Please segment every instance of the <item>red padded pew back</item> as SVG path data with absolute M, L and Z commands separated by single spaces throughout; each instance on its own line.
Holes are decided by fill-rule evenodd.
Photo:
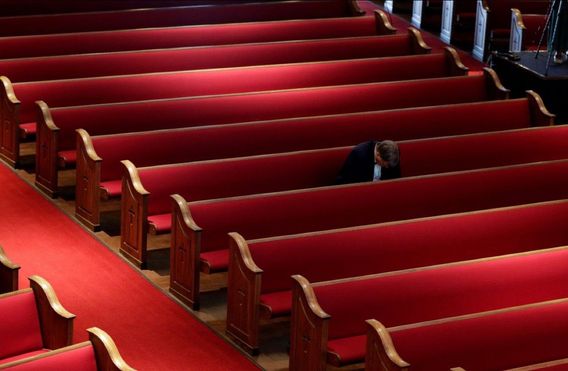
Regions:
M 13 295 L 5 296 L 0 299 L 0 331 L 0 360 L 2 359 L 43 349 L 43 344 L 35 298 L 31 289 L 29 292 Z
M 6 37 L 0 38 L 0 59 L 63 55 L 89 53 L 111 52 L 150 49 L 215 45 L 311 39 L 368 36 L 377 34 L 375 18 L 371 16 L 351 17 L 241 23 L 138 29 L 92 32 Z
M 523 365 L 564 358 L 568 356 L 565 338 L 568 328 L 568 300 L 563 300 L 555 303 L 519 309 L 513 309 L 472 318 L 397 330 L 389 331 L 398 354 L 416 370 L 437 370 L 448 369 L 458 364 L 466 369 L 474 370 L 487 369 L 508 369 Z
M 52 109 L 51 113 L 55 125 L 61 129 L 59 150 L 75 148 L 75 129 L 82 128 L 93 135 L 182 127 L 223 124 L 250 121 L 331 114 L 445 104 L 490 100 L 486 87 L 486 81 L 484 76 L 459 77 L 327 87 L 281 91 L 163 100 Z
M 97 371 L 101 369 L 97 365 L 95 354 L 93 346 L 85 346 L 54 354 L 46 358 L 41 358 L 35 361 L 14 366 L 9 368 L 10 370 L 19 371 L 50 370 L 64 370 Z
M 173 26 L 200 24 L 244 22 L 268 20 L 323 18 L 350 15 L 346 0 L 311 0 L 309 1 L 292 1 L 262 2 L 243 4 L 232 4 L 201 6 L 191 6 L 148 9 L 133 9 L 118 11 L 25 16 L 0 18 L 0 35 L 5 36 L 77 32 Z
M 145 73 L 258 65 L 292 63 L 363 58 L 370 58 L 414 54 L 408 34 L 396 34 L 394 35 L 312 40 L 298 40 L 263 43 L 207 46 L 108 53 L 81 54 L 75 55 L 0 60 L 0 72 L 14 82 L 35 81 Z
M 327 186 L 335 184 L 335 180 L 352 146 L 309 151 L 289 152 L 280 154 L 246 157 L 180 164 L 171 166 L 162 166 L 139 169 L 138 174 L 145 189 L 151 194 L 148 205 L 150 215 L 167 213 L 170 208 L 169 194 L 178 193 L 188 201 L 281 191 L 286 190 Z M 541 161 L 568 159 L 568 127 L 560 126 L 516 130 L 512 131 L 426 139 L 400 142 L 399 146 L 401 157 L 400 166 L 404 177 L 518 164 Z
M 135 75 L 38 82 L 16 83 L 12 85 L 15 93 L 21 103 L 19 115 L 23 123 L 35 120 L 35 100 L 43 100 L 51 107 L 59 107 L 181 97 L 185 97 L 311 87 L 442 77 L 452 75 L 444 54 L 410 56 L 342 61 L 234 68 Z
M 389 138 L 395 140 L 463 134 L 478 132 L 524 128 L 531 126 L 528 99 L 513 99 L 509 100 L 414 108 L 339 115 L 299 118 L 226 125 L 114 135 L 96 136 L 91 137 L 96 152 L 103 160 L 101 170 L 101 181 L 120 179 L 121 173 L 120 160 L 129 159 L 138 167 L 175 163 L 300 150 L 356 144 L 372 138 Z
M 420 219 L 303 235 L 293 235 L 275 239 L 253 240 L 248 243 L 254 262 L 263 270 L 262 281 L 262 293 L 291 290 L 290 275 L 301 274 L 311 282 L 315 282 L 387 272 L 459 261 L 554 247 L 568 244 L 568 231 L 562 227 L 563 217 L 568 210 L 568 202 L 559 202 L 492 210 L 433 218 Z M 364 292 L 373 292 L 369 285 L 373 284 L 374 280 L 338 284 L 336 298 L 334 288 L 325 286 L 314 288 L 318 301 L 326 313 L 332 315 L 333 321 L 330 330 L 330 338 L 338 338 L 364 332 L 364 319 L 377 318 L 387 326 L 392 326 L 437 318 L 426 312 L 429 295 L 438 285 L 421 284 L 430 273 L 415 273 L 396 278 L 377 278 L 376 281 L 395 289 L 393 282 L 401 282 L 400 294 L 379 295 L 365 298 Z M 423 297 L 415 300 L 424 300 L 424 313 L 414 313 L 416 306 L 409 303 L 420 291 L 409 294 L 412 289 L 401 284 L 412 281 L 410 277 L 414 277 L 415 290 L 424 290 Z M 477 305 L 490 307 L 496 305 L 494 296 L 491 301 L 480 300 Z M 568 296 L 568 284 L 560 278 L 557 282 Z M 396 305 L 396 300 L 404 300 L 408 295 L 409 305 Z M 447 285 L 459 285 L 459 281 L 449 279 Z M 546 300 L 547 292 L 540 287 L 540 295 Z M 379 310 L 386 315 L 376 317 L 372 312 Z M 566 263 L 568 252 L 564 251 L 562 263 Z M 551 287 L 550 292 L 557 292 L 559 288 Z M 532 273 L 519 270 L 519 275 Z M 463 280 L 474 279 L 464 274 Z M 467 293 L 477 294 L 477 290 L 473 289 Z M 357 307 L 357 311 L 349 312 L 352 307 Z M 502 273 L 511 274 L 511 270 Z M 366 301 L 360 306 L 359 301 Z
M 558 199 L 568 198 L 568 160 L 551 162 L 420 177 L 362 184 L 277 193 L 268 195 L 255 195 L 213 201 L 200 201 L 189 203 L 191 215 L 202 231 L 201 248 L 203 252 L 228 248 L 228 232 L 235 231 L 250 239 L 406 219 Z

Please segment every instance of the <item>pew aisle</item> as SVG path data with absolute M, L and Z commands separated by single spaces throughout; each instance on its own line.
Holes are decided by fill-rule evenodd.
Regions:
M 255 365 L 172 300 L 158 290 L 131 267 L 64 214 L 4 165 L 0 165 L 0 180 L 3 196 L 0 200 L 0 244 L 10 258 L 21 266 L 19 287 L 28 287 L 27 277 L 36 274 L 46 278 L 55 289 L 60 300 L 69 311 L 77 315 L 74 328 L 74 343 L 87 340 L 86 328 L 96 326 L 105 329 L 115 341 L 122 355 L 132 367 L 142 370 L 256 370 Z

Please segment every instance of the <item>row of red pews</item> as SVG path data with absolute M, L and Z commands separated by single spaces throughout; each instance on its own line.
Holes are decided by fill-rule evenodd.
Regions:
M 170 292 L 196 310 L 200 305 L 200 274 L 228 272 L 227 335 L 252 354 L 260 351 L 260 321 L 292 315 L 290 369 L 324 369 L 328 363 L 339 366 L 365 362 L 368 370 L 418 368 L 509 368 L 567 358 L 561 338 L 562 326 L 545 326 L 537 313 L 548 312 L 556 325 L 566 309 L 560 278 L 566 234 L 562 226 L 568 180 L 564 127 L 547 127 L 555 120 L 532 91 L 523 99 L 508 100 L 508 93 L 492 70 L 470 77 L 452 49 L 430 51 L 416 29 L 396 33 L 384 12 L 362 17 L 356 1 L 321 0 L 203 6 L 203 19 L 208 23 L 257 21 L 268 13 L 296 19 L 301 6 L 306 18 L 343 17 L 339 18 L 223 24 L 159 29 L 165 40 L 175 31 L 194 33 L 181 48 L 150 50 L 151 44 L 128 43 L 123 51 L 92 48 L 97 54 L 71 55 L 86 50 L 63 46 L 50 57 L 21 54 L 21 58 L 0 60 L 0 71 L 8 71 L 2 95 L 2 155 L 11 165 L 19 165 L 19 142 L 36 136 L 36 186 L 50 195 L 57 195 L 59 170 L 76 167 L 76 216 L 92 229 L 99 229 L 101 200 L 121 197 L 121 253 L 140 267 L 148 265 L 147 233 L 170 233 Z M 334 185 L 336 174 L 351 146 L 366 139 L 400 140 L 402 179 L 354 185 Z M 83 32 L 74 37 L 97 40 L 120 35 L 132 40 L 146 30 L 111 31 L 121 12 L 115 12 L 96 27 L 109 27 L 103 32 Z M 483 338 L 499 322 L 510 323 L 499 340 L 507 343 L 494 358 L 482 355 Z M 524 319 L 549 340 L 535 348 L 512 330 Z M 455 357 L 447 358 L 436 348 L 460 328 L 480 328 L 472 344 L 458 334 L 450 341 Z M 521 277 L 492 266 L 511 264 L 523 274 L 536 259 L 544 266 L 551 261 L 557 264 Z M 66 32 L 88 31 L 76 25 L 91 14 L 57 16 L 72 19 Z M 72 35 L 37 35 L 38 40 L 72 40 Z M 17 56 L 17 38 L 6 37 L 6 46 Z M 519 357 L 510 356 L 515 346 L 529 349 Z M 301 28 L 312 29 L 305 40 L 297 40 Z M 48 20 L 36 33 L 53 31 Z M 175 13 L 180 16 L 197 8 L 183 7 Z M 477 294 L 461 301 L 460 294 L 471 291 Z M 493 280 L 502 282 L 502 287 L 485 287 Z M 266 30 L 266 38 L 257 38 L 259 27 Z M 531 287 L 516 296 L 515 287 Z M 231 18 L 222 17 L 231 8 Z

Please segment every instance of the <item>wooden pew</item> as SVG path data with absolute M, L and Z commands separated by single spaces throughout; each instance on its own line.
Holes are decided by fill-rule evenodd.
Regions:
M 449 44 L 458 45 L 463 48 L 471 48 L 473 43 L 473 39 L 475 24 L 476 5 L 475 1 L 467 0 L 469 1 L 443 1 L 442 8 L 442 19 L 440 35 L 441 40 Z
M 475 36 L 473 50 L 473 57 L 483 62 L 486 57 L 488 52 L 496 50 L 506 50 L 509 44 L 511 27 L 511 9 L 516 8 L 522 12 L 534 14 L 545 14 L 548 8 L 549 1 L 545 0 L 477 0 Z
M 13 263 L 6 255 L 4 251 L 0 245 L 0 294 L 18 290 L 18 286 L 19 272 L 20 266 Z
M 309 280 L 299 275 L 293 276 L 293 294 L 287 297 L 287 303 L 293 304 L 292 317 L 290 370 L 324 370 L 327 363 L 337 367 L 365 362 L 365 319 L 378 318 L 387 328 L 414 323 L 568 297 L 568 287 L 562 279 L 566 273 L 563 267 L 567 262 L 568 250 L 567 246 L 541 249 L 545 244 L 540 237 L 532 237 L 533 245 L 520 243 L 516 246 L 503 237 L 497 239 L 509 248 L 502 250 L 495 244 L 495 249 L 490 249 L 491 241 L 485 240 L 476 247 L 468 241 L 464 246 L 472 251 L 479 247 L 491 255 L 474 260 L 460 261 L 455 245 L 446 249 L 456 258 L 456 262 L 378 274 L 357 276 L 325 282 L 309 284 L 318 280 L 317 274 L 312 274 L 317 278 Z M 509 255 L 490 257 L 502 251 L 509 251 Z M 344 259 L 350 254 L 347 245 L 343 253 Z M 530 229 L 530 225 L 523 220 L 521 224 Z M 413 260 L 412 256 L 406 254 L 406 260 Z M 472 232 L 465 232 L 477 241 Z M 555 233 L 557 237 L 561 234 L 557 229 Z M 503 228 L 515 234 L 510 228 Z M 380 259 L 374 259 L 380 265 Z M 411 249 L 404 248 L 405 253 Z
M 70 345 L 72 341 L 74 315 L 68 312 L 63 308 L 50 284 L 40 276 L 29 276 L 30 288 L 16 291 L 0 295 L 0 311 L 3 319 L 0 323 L 0 363 L 6 363 L 24 357 L 46 352 L 50 349 L 55 349 Z
M 500 85 L 494 71 L 487 69 L 484 76 L 467 76 L 323 87 L 223 95 L 134 102 L 49 109 L 45 102 L 38 102 L 38 127 L 36 145 L 36 185 L 50 195 L 56 195 L 58 169 L 68 165 L 74 166 L 76 159 L 76 144 L 75 129 L 82 128 L 93 135 L 160 129 L 223 124 L 251 121 L 368 111 L 386 109 L 479 101 L 506 98 L 509 92 Z M 440 93 L 431 94 L 432 90 Z
M 0 59 L 37 57 L 75 54 L 111 52 L 166 48 L 265 42 L 346 37 L 353 37 L 391 34 L 396 32 L 388 20 L 387 16 L 380 10 L 375 10 L 374 16 L 327 18 L 303 20 L 268 21 L 262 22 L 235 23 L 136 29 L 92 32 L 4 37 L 0 38 Z
M 565 319 L 568 314 L 568 298 L 455 317 L 401 326 L 387 329 L 377 320 L 367 320 L 368 333 L 367 338 L 366 370 L 406 370 L 414 364 L 415 369 L 441 370 L 453 367 L 458 363 L 466 369 L 509 369 L 520 365 L 567 358 L 568 352 L 565 343 L 566 332 L 568 323 Z
M 155 224 L 153 220 L 160 220 L 171 213 L 169 195 L 177 193 L 189 201 L 195 201 L 306 188 L 324 187 L 334 184 L 341 167 L 353 147 L 349 146 L 314 150 L 255 156 L 137 168 L 129 161 L 124 161 L 121 208 L 121 230 L 129 233 L 121 235 L 121 245 L 126 247 L 125 252 L 134 248 L 146 257 L 147 239 L 131 239 L 148 233 L 159 234 L 169 233 L 171 229 L 170 219 L 166 217 L 166 223 Z M 565 144 L 568 139 L 568 127 L 549 127 L 518 130 L 406 141 L 399 142 L 401 176 L 405 177 L 510 165 L 532 162 L 568 159 L 568 149 Z M 228 260 L 217 266 L 217 271 L 228 269 Z M 437 161 L 423 161 L 424 153 L 428 154 Z M 145 265 L 146 261 L 140 262 L 137 255 L 134 262 Z M 531 151 L 526 150 L 530 144 Z M 270 169 L 278 169 L 277 173 Z
M 561 359 L 534 364 L 518 367 L 510 369 L 506 371 L 528 371 L 541 370 L 556 371 L 560 371 L 565 370 L 568 364 L 568 358 Z M 460 367 L 452 368 L 451 367 L 450 371 L 467 371 Z
M 249 239 L 314 231 L 476 210 L 566 198 L 568 189 L 565 185 L 568 180 L 568 160 L 554 161 L 407 178 L 385 181 L 282 192 L 187 203 L 180 195 L 173 195 L 173 213 L 171 239 L 170 292 L 195 309 L 199 306 L 199 272 L 212 273 L 227 260 L 230 239 L 226 233 L 237 232 Z M 123 244 L 120 251 L 131 258 L 140 255 L 145 261 L 141 251 L 130 250 Z M 168 216 L 152 220 L 156 224 L 164 223 Z M 123 231 L 127 240 L 132 238 L 127 231 Z
M 239 67 L 257 65 L 339 60 L 429 53 L 431 49 L 425 44 L 419 31 L 410 27 L 407 33 L 388 35 L 365 36 L 349 38 L 344 37 L 306 40 L 291 40 L 238 44 L 197 46 L 193 47 L 153 49 L 149 50 L 119 51 L 115 52 L 10 59 L 0 60 L 0 71 L 13 82 L 39 81 L 146 73 L 216 68 Z
M 95 1 L 83 0 L 59 0 L 55 3 L 51 0 L 3 0 L 2 5 L 2 17 L 13 16 L 51 14 L 117 10 L 143 8 L 153 8 L 168 7 L 184 5 L 203 5 L 226 4 L 244 2 L 252 2 L 249 0 L 99 0 Z
M 468 71 L 461 63 L 455 49 L 448 48 L 444 54 L 421 55 L 341 61 L 315 62 L 291 64 L 203 70 L 92 78 L 20 83 L 11 84 L 7 77 L 0 77 L 0 99 L 5 110 L 13 115 L 6 114 L 7 120 L 5 127 L 14 123 L 17 127 L 6 127 L 4 136 L 16 134 L 16 138 L 5 138 L 17 144 L 22 140 L 34 136 L 36 131 L 34 101 L 43 100 L 52 107 L 60 107 L 158 99 L 225 94 L 298 88 L 428 78 L 465 75 Z M 306 75 L 311 76 L 307 81 Z M 281 79 L 284 74 L 287 78 Z
M 100 207 L 103 200 L 115 199 L 121 196 L 121 160 L 128 159 L 139 167 L 176 163 L 272 153 L 356 144 L 372 138 L 387 138 L 399 140 L 515 129 L 552 125 L 554 120 L 544 107 L 540 98 L 534 92 L 528 92 L 527 98 L 519 99 L 414 108 L 279 120 L 133 133 L 114 135 L 91 136 L 85 131 L 79 128 L 77 138 L 77 150 L 75 208 L 75 216 L 91 229 L 98 230 L 100 226 Z
M 31 370 L 50 369 L 73 370 L 112 371 L 135 371 L 124 360 L 120 354 L 112 338 L 104 331 L 95 327 L 87 329 L 89 336 L 89 340 L 84 342 L 64 347 L 56 350 L 4 364 L 0 364 L 0 369 L 19 370 Z
M 305 19 L 347 16 L 364 14 L 355 0 L 310 0 L 308 1 L 282 1 L 200 6 L 188 6 L 153 8 L 132 9 L 111 11 L 24 16 L 0 17 L 0 36 L 6 36 L 64 33 L 141 28 L 221 23 L 227 23 L 295 19 L 301 18 Z
M 513 8 L 511 11 L 511 30 L 509 44 L 509 51 L 514 52 L 518 52 L 526 50 L 537 50 L 546 24 L 546 15 L 542 14 L 522 14 L 519 9 Z M 541 47 L 542 49 L 546 49 L 547 45 L 547 40 L 543 37 Z

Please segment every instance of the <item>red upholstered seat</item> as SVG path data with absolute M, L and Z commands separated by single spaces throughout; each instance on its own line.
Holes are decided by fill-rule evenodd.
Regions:
M 261 295 L 260 300 L 261 305 L 268 307 L 271 312 L 271 317 L 275 317 L 282 316 L 290 314 L 290 304 L 292 300 L 292 295 L 291 291 L 278 291 L 280 292 L 275 292 Z
M 58 161 L 59 167 L 64 168 L 74 168 L 76 163 L 77 158 L 77 154 L 76 150 L 66 150 L 64 151 L 59 151 L 58 154 Z
M 170 232 L 171 228 L 171 213 L 163 214 L 149 216 L 148 219 L 149 223 L 156 234 L 166 233 Z
M 103 189 L 106 194 L 107 197 L 111 198 L 115 197 L 119 197 L 121 193 L 122 182 L 119 178 L 119 180 L 114 180 L 103 182 L 100 183 L 100 187 Z
M 328 341 L 328 360 L 330 363 L 338 366 L 348 364 L 363 362 L 365 357 L 366 343 L 366 335 L 362 335 L 358 336 L 355 336 Z
M 200 257 L 202 264 L 204 264 L 208 267 L 208 271 L 211 273 L 225 271 L 227 271 L 229 258 L 228 254 L 228 250 L 215 250 L 217 251 L 212 251 L 201 254 Z M 170 214 L 167 215 L 171 218 Z
M 71 370 L 76 371 L 94 371 L 98 370 L 96 362 L 94 350 L 92 346 L 87 346 L 63 352 L 31 362 L 22 364 L 18 366 L 12 367 L 9 369 L 14 370 L 23 371 L 27 370 L 32 371 L 36 370 L 49 371 Z
M 37 127 L 35 122 L 31 122 L 29 123 L 24 123 L 19 125 L 20 130 L 20 134 L 22 138 L 25 138 L 32 135 L 36 135 Z
M 43 349 L 43 344 L 36 304 L 33 292 L 31 291 L 20 294 L 3 297 L 0 301 L 0 342 L 0 360 L 5 358 L 17 356 L 21 354 L 40 351 Z

